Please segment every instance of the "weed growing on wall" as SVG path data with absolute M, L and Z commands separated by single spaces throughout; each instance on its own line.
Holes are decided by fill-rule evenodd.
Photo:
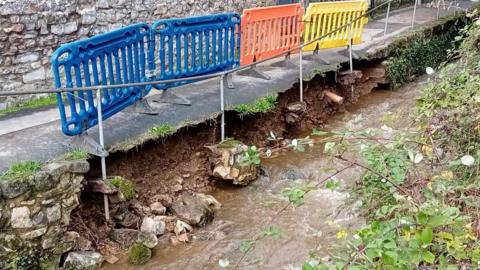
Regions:
M 26 161 L 24 162 L 19 163 L 12 165 L 1 177 L 0 175 L 0 180 L 6 180 L 22 178 L 32 175 L 37 172 L 41 170 L 41 163 L 37 161 Z
M 424 74 L 427 67 L 431 67 L 435 69 L 448 60 L 448 56 L 454 48 L 458 47 L 460 38 L 456 38 L 461 32 L 462 21 L 458 21 L 455 24 L 435 35 L 427 35 L 423 33 L 417 33 L 402 47 L 397 49 L 388 61 L 387 70 L 388 77 L 394 86 L 403 84 L 412 80 L 417 76 Z

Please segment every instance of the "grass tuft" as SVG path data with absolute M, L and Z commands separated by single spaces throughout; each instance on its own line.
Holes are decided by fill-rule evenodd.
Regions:
M 155 125 L 155 126 L 151 128 L 150 132 L 153 136 L 155 140 L 156 139 L 168 136 L 173 134 L 176 132 L 176 128 L 168 124 L 162 124 L 160 125 Z
M 241 117 L 252 114 L 266 112 L 272 110 L 275 106 L 277 101 L 278 95 L 274 94 L 276 95 L 270 95 L 260 99 L 252 103 L 246 104 L 241 104 L 234 107 L 234 110 L 238 112 L 240 116 Z
M 21 178 L 29 176 L 41 170 L 41 163 L 37 161 L 27 161 L 15 164 L 8 169 L 1 177 L 0 175 L 0 180 L 7 180 Z
M 14 112 L 20 111 L 24 109 L 31 109 L 38 108 L 50 105 L 56 104 L 57 100 L 56 94 L 52 94 L 45 97 L 42 97 L 31 100 L 24 103 L 20 104 L 1 110 L 0 111 L 0 117 L 1 117 Z
M 89 158 L 89 154 L 86 152 L 80 149 L 75 149 L 69 152 L 64 155 L 63 159 L 67 161 L 81 160 L 85 160 Z

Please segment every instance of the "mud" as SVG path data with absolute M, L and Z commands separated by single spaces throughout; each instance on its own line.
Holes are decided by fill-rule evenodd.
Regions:
M 211 178 L 208 171 L 208 151 L 204 146 L 218 142 L 220 137 L 219 125 L 215 120 L 198 125 L 185 128 L 167 138 L 161 140 L 148 142 L 134 150 L 126 153 L 116 153 L 107 159 L 108 175 L 122 176 L 135 182 L 137 194 L 133 204 L 150 205 L 153 195 L 164 194 L 173 198 L 184 192 L 215 193 L 230 187 Z M 307 109 L 301 113 L 296 112 L 292 122 L 291 112 L 287 109 L 289 105 L 299 101 L 298 85 L 279 95 L 276 108 L 271 111 L 254 115 L 241 117 L 235 112 L 226 112 L 226 135 L 242 141 L 247 144 L 262 147 L 268 144 L 267 138 L 271 131 L 277 136 L 285 139 L 294 138 L 315 127 L 322 127 L 333 114 L 344 111 L 349 106 L 357 102 L 360 96 L 366 94 L 385 83 L 385 73 L 380 63 L 370 63 L 356 71 L 354 75 L 331 73 L 316 77 L 309 82 L 304 83 L 304 98 Z M 102 196 L 83 192 L 81 199 L 82 204 L 74 214 L 70 229 L 78 232 L 84 237 L 93 242 L 93 247 L 105 254 L 114 254 L 120 252 L 120 247 L 108 239 L 108 232 L 115 224 L 108 224 L 104 221 Z M 340 105 L 329 100 L 324 94 L 325 89 L 344 97 L 344 102 Z M 93 167 L 88 178 L 95 179 L 100 177 L 98 161 L 92 160 Z M 355 90 L 352 92 L 351 83 L 355 84 Z

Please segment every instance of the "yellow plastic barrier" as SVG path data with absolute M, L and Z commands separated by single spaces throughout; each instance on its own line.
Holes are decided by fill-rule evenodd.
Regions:
M 363 0 L 357 1 L 322 2 L 316 3 L 311 3 L 308 7 L 304 19 L 305 26 L 304 31 L 304 42 L 307 43 L 320 37 L 344 25 L 365 14 L 368 7 L 367 1 Z M 346 27 L 336 32 L 331 34 L 317 42 L 314 42 L 304 47 L 303 51 L 312 51 L 317 49 L 341 47 L 349 45 L 349 27 Z M 357 44 L 362 43 L 362 36 L 363 28 L 369 19 L 363 17 L 352 24 L 352 40 L 353 44 Z

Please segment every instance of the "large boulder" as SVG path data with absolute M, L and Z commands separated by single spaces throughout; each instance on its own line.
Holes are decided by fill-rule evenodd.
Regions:
M 103 257 L 100 253 L 91 251 L 77 251 L 68 253 L 67 257 L 64 264 L 64 269 L 68 270 L 72 269 L 79 270 L 89 270 L 100 269 L 101 265 L 103 261 Z
M 182 220 L 186 222 L 191 225 L 199 227 L 203 226 L 213 220 L 214 215 L 214 211 L 203 198 L 190 194 L 186 193 L 181 196 L 173 202 L 171 208 L 171 212 Z
M 249 156 L 249 147 L 241 142 L 236 140 L 230 139 L 219 144 L 206 147 L 211 151 L 211 155 L 209 159 L 210 167 L 210 174 L 217 179 L 230 180 L 236 185 L 247 185 L 252 181 L 258 178 L 260 167 L 257 161 L 259 161 L 258 156 L 255 157 Z

